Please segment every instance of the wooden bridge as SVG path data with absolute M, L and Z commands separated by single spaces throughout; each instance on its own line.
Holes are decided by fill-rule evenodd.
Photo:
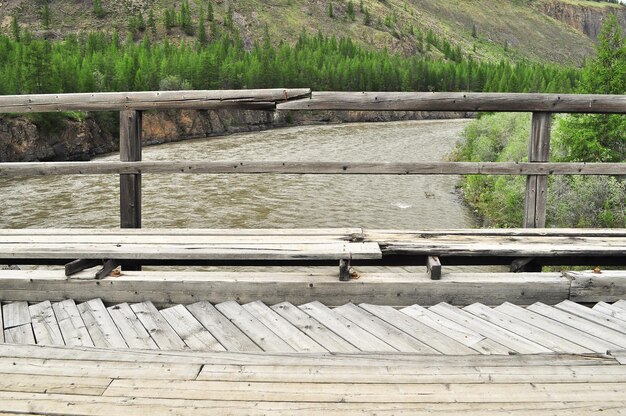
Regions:
M 624 163 L 549 163 L 551 113 L 626 113 L 626 96 L 587 95 L 431 93 L 313 93 L 307 89 L 282 90 L 146 92 L 11 96 L 0 97 L 0 112 L 17 113 L 63 111 L 120 111 L 120 162 L 0 163 L 0 177 L 101 174 L 120 174 L 120 229 L 0 229 L 0 264 L 53 266 L 44 269 L 0 270 L 1 331 L 0 336 L 0 413 L 63 414 L 205 414 L 335 414 L 344 413 L 387 414 L 531 414 L 626 413 L 626 272 L 609 268 L 626 265 L 626 230 L 544 229 L 548 175 L 626 175 Z M 141 178 L 144 173 L 264 174 L 477 175 L 526 175 L 525 229 L 505 230 L 235 229 L 141 229 Z M 141 161 L 141 111 L 180 108 L 202 109 L 231 108 L 306 110 L 524 111 L 533 113 L 528 163 L 393 163 L 250 161 Z M 449 265 L 509 265 L 512 272 L 486 273 L 450 272 Z M 208 266 L 239 266 L 240 271 L 178 271 L 158 266 Z M 546 265 L 595 267 L 590 271 L 541 272 Z M 260 273 L 255 266 L 280 266 Z

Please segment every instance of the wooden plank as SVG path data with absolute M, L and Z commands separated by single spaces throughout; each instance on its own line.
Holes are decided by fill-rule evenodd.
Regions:
M 607 327 L 622 333 L 626 333 L 626 321 L 614 318 L 598 311 L 568 300 L 566 300 L 554 306 L 556 308 L 596 323 Z M 623 314 L 626 318 L 626 313 Z
M 4 337 L 4 326 L 1 331 L 0 329 L 0 344 L 5 342 Z M 3 316 L 1 304 L 0 305 L 0 322 L 3 322 Z
M 625 170 L 623 163 L 588 163 L 538 162 L 534 163 L 518 162 L 355 162 L 351 161 L 341 162 L 303 162 L 289 161 L 279 162 L 238 160 L 230 162 L 210 161 L 115 161 L 101 162 L 97 161 L 83 162 L 22 162 L 0 163 L 0 177 L 46 176 L 53 175 L 92 175 L 113 174 L 136 175 L 142 173 L 163 174 L 278 174 L 299 175 L 303 174 L 370 175 L 541 175 L 545 176 L 560 175 L 623 175 Z
M 340 368 L 345 366 L 376 367 L 389 367 L 421 368 L 430 366 L 453 367 L 484 366 L 497 367 L 564 366 L 577 366 L 620 365 L 615 357 L 602 354 L 587 354 L 583 355 L 565 354 L 466 355 L 459 356 L 414 354 L 410 353 L 369 353 L 365 354 L 343 353 L 287 353 L 207 352 L 186 350 L 168 351 L 131 350 L 110 349 L 86 347 L 25 345 L 0 344 L 0 356 L 7 357 L 72 360 L 77 361 L 109 361 L 153 363 L 172 363 L 242 365 L 293 365 L 334 366 Z
M 33 331 L 37 344 L 44 345 L 65 345 L 61 332 L 52 308 L 52 305 L 48 300 L 40 303 L 29 306 L 30 315 L 31 315 Z
M 30 314 L 27 302 L 11 302 L 2 305 L 3 312 L 2 316 L 3 322 L 3 327 L 5 330 L 14 327 L 21 326 L 26 324 L 30 324 L 31 320 Z
M 20 95 L 9 95 L 0 97 L 0 112 L 15 113 L 74 111 L 106 111 L 162 109 L 207 109 L 232 108 L 273 109 L 276 103 L 293 99 L 309 97 L 310 89 L 266 89 L 264 90 L 220 90 L 128 92 L 98 93 L 42 94 Z
M 617 301 L 626 297 L 626 271 L 622 270 L 611 270 L 598 273 L 592 271 L 574 272 L 568 272 L 564 275 L 571 280 L 571 295 L 569 299 L 576 302 L 601 302 L 599 301 L 612 302 Z
M 171 327 L 151 302 L 141 302 L 143 303 L 132 304 L 131 308 L 160 349 L 167 350 L 182 350 L 188 348 L 183 341 Z
M 173 245 L 164 243 L 157 246 L 149 244 L 67 244 L 51 242 L 49 243 L 24 243 L 4 244 L 0 246 L 0 258 L 13 259 L 66 259 L 75 258 L 94 259 L 99 258 L 133 260 L 222 260 L 226 261 L 243 260 L 295 260 L 302 261 L 306 260 L 363 259 L 378 259 L 382 257 L 378 243 L 352 243 L 290 244 L 188 244 Z
M 615 302 L 612 306 L 617 307 L 621 309 L 626 310 L 626 300 L 622 299 Z
M 0 391 L 43 393 L 77 394 L 92 395 L 101 395 L 111 382 L 110 378 L 78 376 L 39 375 L 35 377 L 25 377 L 21 374 L 4 373 L 0 373 Z
M 182 304 L 165 309 L 161 309 L 160 313 L 190 349 L 208 351 L 225 351 L 225 349 L 202 325 Z
M 597 338 L 611 343 L 619 347 L 626 348 L 626 334 L 614 330 L 595 323 L 591 321 L 541 303 L 536 303 L 527 307 L 528 310 L 535 312 L 549 318 L 563 323 L 592 335 Z
M 482 354 L 490 355 L 493 354 L 507 354 L 511 351 L 507 347 L 494 341 L 467 327 L 418 305 L 413 305 L 399 310 L 401 312 L 455 340 Z
M 282 302 L 282 303 L 274 305 L 271 308 L 297 328 L 326 349 L 331 352 L 357 352 L 360 350 L 327 328 L 318 321 L 311 317 L 295 306 L 288 302 Z
M 440 280 L 441 278 L 441 263 L 438 257 L 434 256 L 428 256 L 427 259 L 427 272 L 429 273 L 432 280 Z
M 442 354 L 459 355 L 475 354 L 476 351 L 434 329 L 427 325 L 389 306 L 383 306 L 367 304 L 359 304 L 360 307 L 381 319 L 424 343 Z
M 408 238 L 408 239 L 437 237 L 440 236 L 507 236 L 511 237 L 530 236 L 575 237 L 626 237 L 626 232 L 624 229 L 592 228 L 585 229 L 577 228 L 540 228 L 536 229 L 520 228 L 492 228 L 486 229 L 482 228 L 468 229 L 442 229 L 433 230 L 389 229 L 367 229 L 362 231 L 367 240 L 376 240 L 393 238 L 395 239 Z M 19 229 L 1 230 L 11 233 L 17 232 L 22 233 Z
M 280 315 L 260 301 L 243 304 L 243 308 L 260 321 L 264 325 L 281 338 L 296 351 L 303 352 L 325 352 L 327 350 Z
M 337 110 L 360 111 L 456 111 L 537 112 L 541 111 L 558 113 L 563 112 L 600 113 L 607 112 L 626 113 L 626 99 L 619 95 L 546 94 L 496 93 L 440 92 L 436 93 L 426 92 L 316 92 L 312 93 L 310 98 L 302 99 L 279 104 L 277 108 L 281 110 Z
M 0 373 L 7 373 L 28 375 L 33 376 L 48 375 L 82 377 L 113 378 L 118 378 L 180 380 L 188 380 L 195 379 L 201 368 L 201 364 L 135 362 L 111 360 L 107 361 L 103 360 L 76 360 L 49 358 L 45 359 L 35 358 L 0 357 Z
M 429 308 L 429 310 L 465 326 L 509 348 L 513 351 L 526 354 L 551 352 L 551 350 L 527 339 L 497 326 L 490 323 L 469 313 L 448 304 L 441 303 Z
M 157 345 L 151 337 L 143 325 L 139 320 L 131 308 L 127 303 L 120 304 L 108 307 L 107 310 L 112 319 L 129 348 L 146 349 L 159 349 Z
M 260 300 L 267 304 L 274 304 L 287 301 L 297 305 L 317 300 L 329 305 L 341 305 L 347 302 L 405 306 L 417 303 L 428 306 L 439 300 L 460 303 L 459 293 L 463 293 L 462 301 L 469 303 L 478 302 L 491 305 L 509 301 L 521 304 L 527 304 L 539 301 L 550 304 L 558 303 L 569 296 L 570 281 L 557 273 L 446 273 L 443 280 L 434 282 L 424 273 L 361 273 L 360 279 L 347 282 L 338 282 L 336 268 L 328 271 L 310 272 L 159 272 L 155 271 L 123 272 L 123 278 L 108 277 L 100 281 L 93 281 L 93 273 L 83 272 L 68 280 L 60 270 L 23 270 L 8 274 L 0 270 L 0 293 L 4 299 L 27 300 L 31 302 L 72 298 L 80 302 L 97 297 L 110 304 L 150 301 L 160 306 L 168 306 L 193 303 L 200 299 L 218 303 L 226 299 L 235 299 L 244 303 Z
M 295 351 L 292 347 L 279 337 L 245 309 L 235 301 L 227 301 L 215 305 L 216 309 L 218 310 L 243 332 L 260 347 L 265 351 L 270 352 L 291 352 Z
M 555 352 L 568 353 L 576 353 L 580 354 L 593 352 L 592 351 L 579 345 L 566 340 L 551 333 L 526 323 L 524 321 L 517 319 L 498 311 L 480 304 L 473 304 L 462 309 L 489 322 L 545 347 Z
M 85 324 L 73 299 L 68 299 L 57 303 L 53 303 L 52 307 L 64 340 L 66 345 L 71 346 L 80 346 L 93 347 L 94 345 L 89 333 L 86 328 Z
M 601 313 L 609 317 L 619 320 L 619 321 L 626 322 L 626 310 L 619 307 L 615 306 L 615 304 L 612 305 L 605 302 L 599 302 L 594 305 L 593 310 Z
M 229 351 L 252 352 L 263 350 L 257 345 L 245 334 L 227 318 L 223 315 L 212 305 L 206 301 L 202 301 L 186 306 L 190 312 L 204 327 L 208 329 L 215 338 Z
M 363 329 L 319 302 L 315 301 L 299 306 L 300 309 L 329 329 L 362 351 L 367 351 L 371 352 L 376 351 L 397 351 L 396 349 L 382 340 Z
M 203 367 L 196 380 L 212 381 L 288 383 L 313 382 L 318 383 L 398 384 L 413 383 L 457 383 L 490 384 L 497 389 L 497 384 L 533 382 L 546 383 L 563 383 L 626 382 L 626 367 L 618 365 L 610 366 L 546 366 L 514 367 L 467 366 L 463 367 L 425 366 L 421 368 L 408 368 L 401 366 L 364 367 L 354 366 L 292 366 L 275 365 L 273 366 L 208 364 Z
M 625 402 L 584 402 L 491 403 L 478 402 L 466 403 L 420 403 L 419 408 L 413 403 L 341 403 L 309 402 L 263 402 L 212 400 L 186 400 L 147 398 L 101 397 L 96 396 L 8 392 L 0 392 L 0 400 L 3 404 L 3 408 L 12 413 L 27 414 L 34 412 L 41 414 L 67 414 L 69 406 L 74 414 L 107 416 L 111 414 L 122 414 L 129 416 L 180 414 L 189 414 L 190 410 L 195 414 L 207 415 L 214 414 L 224 414 L 239 416 L 256 414 L 261 415 L 294 415 L 337 416 L 362 414 L 365 408 L 368 413 L 380 415 L 399 415 L 429 416 L 433 414 L 450 416 L 461 414 L 469 416 L 491 416 L 505 414 L 515 416 L 527 416 L 531 414 L 547 414 L 563 416 L 577 416 L 581 414 L 600 414 L 609 416 L 624 415 Z
M 80 313 L 86 328 L 93 342 L 95 347 L 116 348 L 126 348 L 128 347 L 117 327 L 108 312 L 101 299 L 93 299 L 76 306 Z
M 305 236 L 311 237 L 360 234 L 364 231 L 360 228 L 261 228 L 239 229 L 185 228 L 178 229 L 166 228 L 123 229 L 115 228 L 28 228 L 22 229 L 17 228 L 13 229 L 0 229 L 0 236 L 4 237 L 11 236 L 20 236 L 24 237 L 33 236 L 111 236 L 119 237 L 148 236 L 161 236 L 165 235 L 175 237 L 229 237 L 272 237 Z M 592 230 L 603 233 L 616 233 L 617 229 L 602 229 L 600 230 Z M 574 229 L 580 231 L 584 235 L 591 230 L 579 229 Z M 626 235 L 626 233 L 619 233 L 615 235 Z M 526 232 L 525 228 L 520 231 Z
M 528 175 L 527 179 L 525 203 L 525 211 L 524 222 L 526 228 L 544 228 L 546 219 L 547 189 L 547 176 L 543 175 Z M 551 124 L 552 114 L 548 112 L 533 112 L 532 116 L 531 135 L 529 143 L 529 162 L 545 162 L 549 161 L 550 140 Z
M 623 402 L 626 389 L 626 383 L 522 383 L 500 384 L 497 389 L 488 384 L 392 384 L 316 383 L 273 383 L 192 381 L 140 380 L 123 380 L 113 380 L 103 395 L 108 396 L 185 399 L 223 400 L 234 399 L 248 401 L 280 401 L 347 402 L 423 403 L 444 402 L 483 402 L 487 396 L 491 403 L 506 402 L 529 402 L 562 401 L 581 402 L 597 400 Z
M 18 326 L 14 326 L 10 328 L 4 330 L 4 337 L 6 343 L 19 344 L 36 344 L 34 336 L 32 327 L 30 323 Z
M 120 228 L 141 228 L 141 219 L 142 195 L 141 191 L 142 177 L 141 173 L 136 174 L 124 174 L 120 175 Z M 141 161 L 142 157 L 142 112 L 134 110 L 126 110 L 120 112 L 120 158 L 121 162 L 132 162 Z
M 400 352 L 415 352 L 427 354 L 439 354 L 440 352 L 419 340 L 400 330 L 394 326 L 369 312 L 353 304 L 348 304 L 334 308 L 333 312 L 339 314 L 356 325 L 382 340 Z
M 597 353 L 606 353 L 606 351 L 617 348 L 617 346 L 606 341 L 597 338 L 585 332 L 531 311 L 509 303 L 505 303 L 495 308 L 495 310 L 502 312 L 510 316 L 554 334 L 569 341 L 582 346 Z

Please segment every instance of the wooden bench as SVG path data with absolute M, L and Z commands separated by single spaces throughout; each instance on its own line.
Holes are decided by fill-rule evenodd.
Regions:
M 0 264 L 66 264 L 66 274 L 70 275 L 84 269 L 104 263 L 103 269 L 97 274 L 97 278 L 104 277 L 122 263 L 175 265 L 180 264 L 248 265 L 340 264 L 340 280 L 348 280 L 351 260 L 383 258 L 377 243 L 362 243 L 362 229 L 351 229 L 255 229 L 233 230 L 187 229 L 36 229 L 0 230 Z

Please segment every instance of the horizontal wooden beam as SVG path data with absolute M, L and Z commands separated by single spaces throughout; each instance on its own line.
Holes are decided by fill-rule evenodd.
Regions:
M 313 92 L 311 97 L 278 105 L 278 110 L 342 110 L 365 111 L 452 111 L 475 112 L 487 111 L 504 112 L 544 112 L 567 113 L 626 113 L 626 96 L 622 95 L 545 94 L 503 93 L 440 93 L 418 92 Z
M 568 298 L 571 281 L 557 273 L 453 273 L 442 275 L 442 280 L 434 281 L 425 273 L 377 273 L 361 272 L 358 280 L 340 282 L 337 278 L 336 271 L 316 273 L 304 272 L 221 272 L 123 271 L 120 277 L 108 277 L 99 281 L 93 280 L 93 272 L 88 270 L 68 279 L 62 270 L 26 270 L 22 271 L 0 271 L 0 301 L 55 301 L 70 298 L 80 302 L 100 297 L 106 303 L 136 302 L 151 301 L 160 306 L 182 303 L 191 303 L 201 299 L 216 303 L 229 299 L 237 299 L 240 304 L 260 300 L 268 304 L 273 304 L 286 301 L 296 304 L 319 301 L 327 305 L 342 305 L 348 302 L 405 306 L 417 303 L 428 306 L 441 302 L 464 304 L 479 302 L 490 305 L 497 305 L 506 301 L 518 304 L 530 304 L 537 301 L 553 304 Z
M 384 162 L 276 162 L 228 161 L 223 162 L 201 161 L 155 161 L 127 162 L 108 161 L 104 162 L 26 162 L 0 163 L 0 177 L 63 175 L 123 174 L 163 174 L 184 173 L 207 174 L 357 174 L 384 175 L 626 175 L 626 163 L 539 163 L 489 162 L 418 162 L 406 163 Z
M 274 110 L 277 103 L 310 96 L 311 89 L 264 89 L 262 90 L 222 90 L 178 91 L 127 92 L 99 93 L 53 94 L 25 95 L 14 95 L 0 96 L 0 113 L 25 113 L 71 111 L 110 111 L 164 109 L 205 109 L 235 108 L 265 110 Z

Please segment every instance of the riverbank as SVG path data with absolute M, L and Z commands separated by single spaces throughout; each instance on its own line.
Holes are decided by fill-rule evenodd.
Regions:
M 437 119 L 452 119 L 472 117 L 470 113 L 452 112 L 374 112 L 340 111 L 297 112 L 238 110 L 212 110 L 208 111 L 188 110 L 175 111 L 150 111 L 144 113 L 142 141 L 145 146 L 200 138 L 225 136 L 237 133 L 259 131 L 292 126 L 362 122 L 376 122 Z M 56 119 L 53 124 L 44 117 L 31 118 L 27 117 L 0 117 L 0 162 L 56 161 L 73 160 L 89 160 L 99 155 L 119 151 L 119 145 L 114 116 L 108 117 L 96 117 L 92 114 L 78 114 Z

